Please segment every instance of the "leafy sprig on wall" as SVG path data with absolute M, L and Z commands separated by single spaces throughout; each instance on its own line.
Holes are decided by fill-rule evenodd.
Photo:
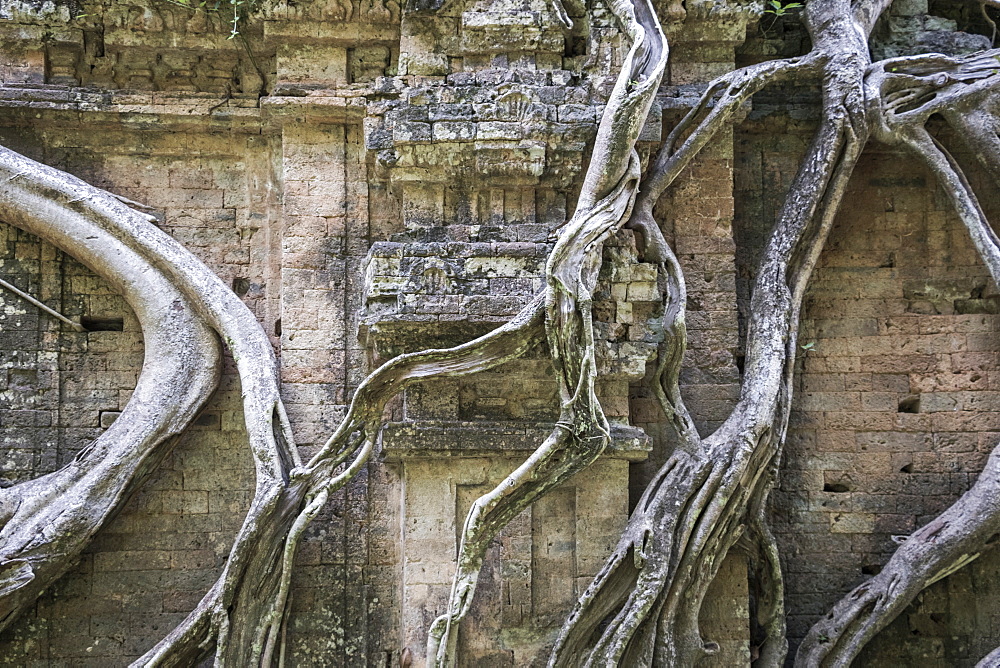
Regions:
M 801 8 L 805 5 L 803 3 L 795 2 L 782 3 L 780 0 L 769 0 L 763 13 L 772 15 L 776 17 L 780 17 L 790 13 L 790 10 Z

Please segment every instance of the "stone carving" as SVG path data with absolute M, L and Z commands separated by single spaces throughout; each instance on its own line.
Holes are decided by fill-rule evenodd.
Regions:
M 319 0 L 270 7 L 232 41 L 225 17 L 176 7 L 116 2 L 82 19 L 61 6 L 2 4 L 0 118 L 4 139 L 140 206 L 2 150 L 2 215 L 74 253 L 95 246 L 118 249 L 91 263 L 138 305 L 135 316 L 104 282 L 30 233 L 0 227 L 9 254 L 3 265 L 90 331 L 61 331 L 24 308 L 4 309 L 1 425 L 11 446 L 0 501 L 7 532 L 52 549 L 53 558 L 8 560 L 6 610 L 25 607 L 72 555 L 82 555 L 77 571 L 8 637 L 32 661 L 118 663 L 141 656 L 168 626 L 182 625 L 144 658 L 173 654 L 181 664 L 215 644 L 221 659 L 235 665 L 268 664 L 281 654 L 316 663 L 514 663 L 634 662 L 652 646 L 664 665 L 781 663 L 786 648 L 780 563 L 761 510 L 774 481 L 785 428 L 791 425 L 781 541 L 824 552 L 792 561 L 789 600 L 800 606 L 805 578 L 833 600 L 857 574 L 854 563 L 823 579 L 805 568 L 835 568 L 836 540 L 848 536 L 870 579 L 806 636 L 809 617 L 795 609 L 802 663 L 846 662 L 917 593 L 993 544 L 994 460 L 964 498 L 921 530 L 916 524 L 950 505 L 986 459 L 992 404 L 996 255 L 980 202 L 958 164 L 978 158 L 993 172 L 996 54 L 957 56 L 990 38 L 960 34 L 913 2 L 899 7 L 919 47 L 955 52 L 871 64 L 860 41 L 884 6 L 809 0 L 806 39 L 797 11 L 752 31 L 738 70 L 734 50 L 761 7 L 734 2 L 580 4 L 412 1 L 403 16 L 395 2 Z M 138 407 L 156 404 L 193 428 L 132 507 L 117 505 L 172 442 L 124 434 Z M 149 454 L 122 485 L 94 497 L 75 475 L 107 446 Z M 815 83 L 840 104 L 823 109 L 815 142 L 803 101 L 787 116 L 768 111 L 775 99 L 751 94 L 782 80 Z M 922 159 L 922 173 L 892 153 L 893 177 L 862 175 L 865 197 L 843 190 L 868 134 Z M 845 290 L 881 292 L 849 318 L 807 319 L 796 342 L 798 313 L 829 307 Z M 931 118 L 975 139 L 983 154 L 950 158 L 925 132 Z M 210 326 L 235 348 L 221 391 L 196 418 L 218 366 Z M 864 227 L 819 250 L 840 198 Z M 892 515 L 860 487 L 868 476 L 903 493 Z M 919 277 L 909 237 L 936 250 L 935 280 Z M 46 619 L 86 618 L 96 640 L 67 637 Z M 912 653 L 945 636 L 947 624 L 915 612 L 906 623 L 934 637 Z M 114 269 L 128 251 L 140 255 L 135 273 L 163 288 L 146 289 Z M 162 331 L 165 303 L 191 336 L 181 340 Z M 786 206 L 785 186 L 807 145 L 812 153 Z M 901 545 L 892 559 L 881 542 L 890 523 Z M 162 374 L 141 376 L 143 344 Z M 778 158 L 762 136 L 786 128 Z M 664 41 L 657 22 L 668 32 L 673 60 L 665 83 Z M 823 276 L 811 297 L 805 285 L 814 265 Z M 135 526 L 169 527 L 153 541 Z M 84 532 L 58 532 L 71 515 Z M 994 637 L 985 612 L 975 633 Z M 247 438 L 261 484 L 251 482 Z M 895 238 L 870 233 L 871 216 Z M 756 195 L 734 204 L 734 187 Z

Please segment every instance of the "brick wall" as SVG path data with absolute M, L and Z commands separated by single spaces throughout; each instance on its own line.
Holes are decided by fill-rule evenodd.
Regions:
M 774 494 L 772 516 L 785 563 L 789 635 L 793 649 L 811 625 L 848 591 L 879 570 L 895 549 L 896 542 L 932 519 L 968 489 L 997 442 L 995 422 L 999 405 L 995 370 L 1000 344 L 997 292 L 943 192 L 913 158 L 876 146 L 867 146 L 804 299 L 800 329 L 795 396 L 779 489 Z M 990 599 L 999 557 L 988 554 L 967 569 L 931 587 L 870 645 L 858 665 L 894 665 L 905 662 L 930 666 L 972 665 L 993 648 L 999 629 Z M 810 124 L 784 116 L 754 114 L 739 132 L 737 238 L 743 251 L 741 276 L 750 281 L 753 255 L 759 251 L 806 145 Z M 970 164 L 988 213 L 995 214 L 998 202 Z
M 222 25 L 179 23 L 173 10 L 109 14 L 101 49 L 85 25 L 48 42 L 27 34 L 0 62 L 0 143 L 148 206 L 162 227 L 213 268 L 251 308 L 281 355 L 281 386 L 303 455 L 307 456 L 333 431 L 353 390 L 376 361 L 404 349 L 458 343 L 515 313 L 539 285 L 550 236 L 571 211 L 607 74 L 615 60 L 615 29 L 600 9 L 566 33 L 523 25 L 517 42 L 488 3 L 401 25 L 397 4 L 327 2 L 277 7 L 248 32 L 258 63 L 219 36 Z M 835 600 L 886 561 L 895 543 L 966 490 L 1000 431 L 998 295 L 930 177 L 896 154 L 868 147 L 804 304 L 795 406 L 774 518 L 786 560 L 790 633 L 794 642 Z M 543 437 L 553 413 L 553 382 L 543 356 L 538 354 L 472 378 L 428 384 L 392 404 L 380 454 L 310 527 L 298 555 L 289 634 L 295 665 L 397 665 L 405 648 L 419 663 L 426 627 L 447 592 L 457 533 L 466 507 Z M 123 666 L 177 624 L 215 578 L 247 504 L 253 480 L 244 442 L 238 380 L 228 359 L 220 390 L 134 500 L 98 537 L 74 571 L 40 599 L 34 611 L 0 636 L 0 664 Z M 629 264 L 628 270 L 604 270 L 595 300 L 596 331 L 604 340 L 598 393 L 618 432 L 611 456 L 522 515 L 495 540 L 462 642 L 470 661 L 524 666 L 539 662 L 562 617 L 612 547 L 632 500 L 668 453 L 658 410 L 639 382 L 658 335 L 649 264 Z M 665 196 L 656 211 L 687 275 L 690 346 L 682 378 L 684 394 L 703 433 L 718 427 L 737 397 L 740 366 L 740 321 L 755 263 L 809 138 L 812 91 L 786 90 L 758 98 L 746 123 L 720 133 Z M 142 337 L 127 306 L 87 269 L 26 234 L 0 224 L 1 275 L 73 318 L 86 317 L 121 326 L 77 334 L 0 291 L 0 418 L 4 476 L 19 481 L 57 468 L 112 421 L 124 405 L 142 362 Z M 987 557 L 929 590 L 873 645 L 865 664 L 962 665 L 985 653 L 1000 627 L 991 599 L 998 559 Z M 667 126 L 688 108 L 700 82 L 745 60 L 798 53 L 804 37 L 793 21 L 773 21 L 735 55 L 745 24 L 703 19 L 673 26 L 674 59 L 661 102 Z M 746 566 L 737 554 L 725 561 L 702 612 L 705 637 L 723 645 L 714 665 L 741 665 L 748 660 Z M 636 260 L 634 239 L 624 232 L 607 243 L 605 256 Z M 655 114 L 643 132 L 642 152 L 651 151 L 662 134 Z M 429 24 L 445 36 L 427 42 Z

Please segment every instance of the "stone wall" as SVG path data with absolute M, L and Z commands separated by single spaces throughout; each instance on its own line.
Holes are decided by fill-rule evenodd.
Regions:
M 845 592 L 879 570 L 902 539 L 934 518 L 970 487 L 997 442 L 995 420 L 999 408 L 994 362 L 1000 349 L 997 292 L 962 227 L 930 176 L 899 154 L 873 149 L 861 164 L 807 295 L 800 332 L 803 351 L 796 391 L 800 392 L 787 443 L 784 478 L 774 503 L 787 559 L 791 631 L 798 637 Z M 999 630 L 993 606 L 972 601 L 988 601 L 998 560 L 989 554 L 960 574 L 932 587 L 886 633 L 885 643 L 877 643 L 867 655 L 872 664 L 905 657 L 923 665 L 970 665 L 989 652 Z
M 794 408 L 787 438 L 780 485 L 772 497 L 772 519 L 785 565 L 789 640 L 793 651 L 808 629 L 846 593 L 878 571 L 905 537 L 937 516 L 971 486 L 997 441 L 993 420 L 998 408 L 994 365 L 1000 346 L 997 290 L 936 180 L 908 155 L 870 144 L 857 168 L 807 291 L 801 315 Z M 756 97 L 749 117 L 737 130 L 736 230 L 740 300 L 745 304 L 755 262 L 816 125 L 816 91 L 792 89 Z M 994 648 L 1000 622 L 991 600 L 999 557 L 987 554 L 965 569 L 926 590 L 857 660 L 857 665 L 971 666 Z M 1000 203 L 958 137 L 936 128 L 971 176 L 988 215 L 995 220 Z M 785 45 L 798 39 L 800 26 L 791 22 L 746 43 L 741 56 L 752 61 L 765 54 L 783 31 Z M 926 5 L 904 3 L 894 9 L 889 28 L 910 22 L 924 27 Z M 976 41 L 981 35 L 967 35 L 956 40 Z
M 349 0 L 279 3 L 244 25 L 235 41 L 224 17 L 162 4 L 122 2 L 76 8 L 0 1 L 0 143 L 136 202 L 223 278 L 256 314 L 280 356 L 282 389 L 300 449 L 307 457 L 334 431 L 357 384 L 374 365 L 399 352 L 466 341 L 512 316 L 539 289 L 552 234 L 571 214 L 611 72 L 620 60 L 618 33 L 604 7 L 567 4 L 576 27 L 557 31 L 549 2 L 526 2 L 515 8 L 473 1 L 434 8 Z M 794 641 L 836 599 L 887 559 L 894 535 L 907 534 L 966 489 L 993 443 L 997 294 L 927 174 L 897 168 L 898 157 L 875 149 L 862 164 L 804 306 L 796 408 L 774 515 L 786 557 L 790 632 Z M 487 373 L 415 388 L 391 404 L 375 458 L 311 526 L 297 558 L 289 635 L 292 665 L 422 665 L 427 625 L 444 609 L 460 527 L 469 504 L 535 448 L 556 414 L 555 387 L 542 351 Z M 192 608 L 220 570 L 254 486 L 233 362 L 228 358 L 220 390 L 128 507 L 98 537 L 74 571 L 41 598 L 33 612 L 0 635 L 0 664 L 123 666 L 154 644 Z M 539 665 L 569 608 L 611 550 L 637 496 L 668 453 L 658 408 L 641 383 L 656 350 L 659 307 L 653 266 L 639 262 L 634 237 L 626 230 L 605 244 L 605 257 L 629 262 L 603 268 L 594 303 L 595 331 L 602 340 L 598 392 L 616 436 L 608 456 L 526 511 L 494 540 L 474 608 L 462 631 L 463 665 Z M 142 335 L 128 307 L 86 268 L 30 236 L 1 223 L 0 275 L 91 330 L 77 334 L 6 292 L 0 292 L 0 421 L 5 479 L 26 480 L 59 467 L 117 417 L 142 364 Z M 747 120 L 721 132 L 662 199 L 656 213 L 686 272 L 690 345 L 682 377 L 684 394 L 703 434 L 720 425 L 738 397 L 741 361 L 739 310 L 760 249 L 808 138 L 811 91 L 780 91 L 779 98 L 758 96 Z M 646 158 L 710 79 L 747 60 L 798 53 L 806 43 L 794 20 L 749 27 L 746 10 L 691 2 L 661 7 L 672 48 L 671 71 L 640 140 Z M 982 654 L 1000 629 L 987 596 L 995 560 L 987 559 L 935 586 L 876 643 L 867 663 L 890 666 L 898 655 L 922 665 L 960 665 Z M 748 665 L 750 656 L 746 562 L 736 553 L 727 558 L 702 613 L 705 637 L 722 645 L 713 666 Z M 976 607 L 958 603 L 971 587 L 978 592 Z
M 1000 350 L 998 294 L 967 235 L 931 176 L 898 154 L 874 149 L 858 170 L 849 198 L 830 239 L 810 291 L 799 336 L 816 345 L 803 356 L 795 430 L 790 434 L 784 495 L 798 536 L 789 538 L 789 563 L 825 564 L 824 572 L 797 573 L 803 619 L 822 613 L 823 603 L 881 568 L 900 540 L 938 515 L 971 486 L 997 441 L 1000 396 L 996 366 Z M 973 664 L 990 651 L 1000 631 L 996 610 L 988 603 L 996 586 L 997 555 L 986 555 L 967 569 L 930 588 L 887 632 L 866 656 L 872 663 L 905 657 L 920 665 L 951 666 Z M 875 239 L 863 231 L 871 225 L 881 231 Z M 809 506 L 800 506 L 805 491 Z M 825 535 L 811 536 L 813 527 Z
M 544 2 L 511 17 L 486 3 L 403 17 L 393 2 L 386 5 L 319 3 L 279 6 L 241 28 L 246 47 L 227 39 L 224 19 L 165 5 L 117 5 L 82 11 L 5 4 L 0 124 L 3 144 L 137 202 L 229 283 L 257 315 L 281 356 L 282 388 L 299 446 L 305 456 L 333 431 L 353 390 L 375 362 L 405 350 L 456 343 L 488 330 L 517 311 L 540 286 L 552 231 L 568 219 L 617 52 L 618 33 L 606 11 L 574 9 L 578 27 L 564 36 Z M 554 388 L 544 355 L 537 354 L 475 378 L 420 387 L 393 404 L 377 460 L 331 503 L 308 533 L 298 556 L 289 639 L 296 666 L 421 663 L 427 626 L 447 597 L 457 532 L 469 503 L 535 447 L 555 414 Z M 128 508 L 99 536 L 77 568 L 3 637 L 2 661 L 12 665 L 119 665 L 137 656 L 185 616 L 217 574 L 249 498 L 253 475 L 242 441 L 239 389 L 230 360 L 218 394 Z M 525 665 L 540 661 L 567 612 L 614 544 L 628 513 L 629 462 L 663 458 L 649 401 L 633 395 L 655 350 L 658 307 L 653 267 L 638 263 L 632 234 L 624 233 L 607 245 L 605 255 L 630 258 L 628 271 L 604 271 L 595 309 L 602 346 L 600 396 L 618 437 L 609 457 L 522 515 L 495 542 L 462 642 L 467 662 Z M 58 466 L 115 419 L 141 366 L 141 336 L 129 311 L 95 276 L 49 247 L 7 226 L 3 276 L 84 324 L 120 322 L 121 331 L 72 332 L 3 293 L 7 393 L 3 416 L 10 480 L 31 478 Z M 732 211 L 730 140 L 708 152 L 677 205 L 706 221 L 690 231 L 675 231 L 692 272 L 692 294 L 704 302 L 705 320 L 693 327 L 692 404 L 705 429 L 719 423 L 734 395 L 736 334 L 731 291 L 724 288 L 733 252 L 726 216 Z M 674 26 L 692 55 L 676 58 L 674 90 L 664 104 L 676 113 L 685 109 L 707 61 L 713 73 L 729 68 L 744 25 L 737 14 L 712 31 L 706 18 L 691 38 Z M 720 666 L 746 656 L 745 566 L 732 558 L 705 623 L 724 645 Z M 660 137 L 659 108 L 642 135 L 647 152 Z M 649 465 L 631 472 L 634 481 L 650 474 Z

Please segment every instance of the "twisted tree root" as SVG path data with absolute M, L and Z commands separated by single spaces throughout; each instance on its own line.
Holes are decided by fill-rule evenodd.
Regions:
M 229 621 L 223 614 L 225 599 L 220 596 L 227 586 L 247 592 L 246 597 L 253 605 L 228 614 L 251 628 L 253 635 L 243 632 L 235 645 L 243 653 L 235 665 L 271 665 L 276 654 L 280 656 L 282 647 L 281 629 L 287 615 L 290 581 L 295 552 L 304 532 L 331 495 L 345 485 L 367 461 L 380 428 L 385 404 L 409 385 L 428 379 L 468 375 L 497 366 L 520 356 L 543 341 L 543 312 L 541 298 L 536 298 L 509 323 L 473 341 L 448 349 L 435 349 L 401 355 L 383 364 L 359 386 L 347 414 L 336 431 L 310 462 L 291 471 L 290 482 L 261 516 L 264 520 L 254 535 L 257 543 L 245 543 L 239 553 L 250 561 L 234 587 L 225 572 L 199 605 L 180 626 L 134 664 L 139 665 L 182 665 L 204 652 L 206 630 Z M 233 656 L 221 643 L 215 652 L 219 658 Z M 221 625 L 220 638 L 233 636 L 229 629 Z M 350 464 L 338 473 L 338 467 L 352 457 Z M 241 588 L 243 583 L 254 586 Z
M 610 443 L 610 428 L 593 389 L 597 373 L 590 298 L 600 269 L 601 247 L 605 238 L 624 224 L 632 207 L 639 180 L 638 157 L 633 148 L 652 103 L 666 65 L 667 44 L 649 0 L 614 0 L 609 4 L 632 44 L 604 113 L 575 215 L 563 229 L 547 263 L 546 332 L 561 399 L 560 418 L 551 434 L 531 456 L 493 490 L 475 501 L 464 524 L 456 572 L 447 612 L 432 623 L 427 648 L 428 666 L 450 666 L 456 661 L 458 624 L 470 608 L 485 553 L 493 536 L 536 499 L 594 462 Z
M 641 230 L 647 242 L 645 256 L 660 261 L 665 291 L 665 328 L 674 354 L 661 353 L 657 395 L 675 433 L 674 452 L 645 492 L 617 548 L 567 620 L 550 658 L 550 665 L 694 665 L 700 657 L 717 651 L 718 645 L 702 640 L 697 623 L 701 602 L 722 561 L 749 523 L 764 566 L 759 624 L 769 634 L 759 658 L 768 665 L 780 665 L 786 649 L 781 608 L 781 580 L 774 543 L 763 522 L 763 504 L 772 485 L 789 412 L 796 328 L 803 291 L 828 231 L 841 196 L 866 137 L 860 86 L 868 54 L 850 5 L 835 1 L 810 3 L 806 17 L 814 42 L 814 53 L 804 59 L 748 69 L 711 84 L 701 103 L 671 134 L 641 192 L 631 226 Z M 675 260 L 651 217 L 652 204 L 689 158 L 748 96 L 774 78 L 807 76 L 824 75 L 824 116 L 814 142 L 797 176 L 766 251 L 753 293 L 747 345 L 747 363 L 740 401 L 721 429 L 702 441 L 692 429 L 677 388 L 678 361 L 683 352 L 683 286 Z M 721 91 L 722 98 L 675 152 L 674 144 L 702 115 L 706 101 Z M 650 254 L 650 240 L 664 249 Z
M 0 147 L 0 217 L 70 253 L 104 277 L 133 307 L 147 345 L 161 354 L 147 354 L 134 393 L 118 420 L 62 469 L 0 491 L 0 629 L 6 626 L 30 605 L 41 592 L 71 567 L 101 526 L 114 516 L 170 450 L 175 438 L 196 415 L 218 383 L 220 352 L 216 338 L 195 310 L 190 300 L 173 286 L 171 279 L 126 245 L 105 232 L 91 213 L 90 186 Z
M 997 50 L 962 58 L 933 55 L 896 59 L 872 65 L 866 78 L 871 122 L 880 141 L 909 148 L 936 174 L 995 282 L 1000 286 L 1000 241 L 994 233 L 960 167 L 924 127 L 931 115 L 942 112 L 948 122 L 965 131 L 982 166 L 995 175 L 1000 161 L 1000 145 L 995 134 L 996 118 L 989 112 L 1000 109 L 1000 79 L 995 70 Z M 992 548 L 1000 536 L 1000 447 L 994 450 L 974 486 L 943 513 L 906 539 L 878 574 L 852 591 L 811 629 L 797 652 L 796 666 L 848 666 L 870 640 L 898 616 L 922 590 L 975 560 L 983 552 Z
M 8 221 L 51 241 L 95 268 L 130 300 L 144 328 L 148 356 L 133 398 L 117 422 L 69 466 L 56 473 L 0 491 L 5 555 L 0 598 L 6 624 L 63 572 L 167 450 L 164 445 L 194 417 L 218 380 L 218 343 L 197 311 L 224 333 L 237 358 L 243 384 L 249 434 L 258 472 L 257 492 L 222 575 L 188 618 L 137 662 L 142 665 L 191 665 L 215 647 L 219 662 L 248 665 L 271 660 L 286 607 L 291 560 L 301 533 L 327 496 L 345 483 L 366 460 L 386 402 L 410 383 L 433 377 L 462 375 L 497 366 L 543 342 L 544 304 L 538 297 L 508 324 L 464 346 L 401 356 L 385 364 L 363 383 L 341 428 L 307 466 L 300 465 L 287 437 L 287 420 L 277 395 L 276 365 L 265 335 L 239 300 L 211 272 L 155 227 L 145 215 L 128 209 L 114 197 L 65 174 L 2 149 L 0 167 L 7 175 L 0 190 L 0 213 Z M 79 496 L 72 512 L 51 500 Z M 184 276 L 164 276 L 145 256 Z M 356 460 L 338 475 L 336 467 L 353 454 Z

